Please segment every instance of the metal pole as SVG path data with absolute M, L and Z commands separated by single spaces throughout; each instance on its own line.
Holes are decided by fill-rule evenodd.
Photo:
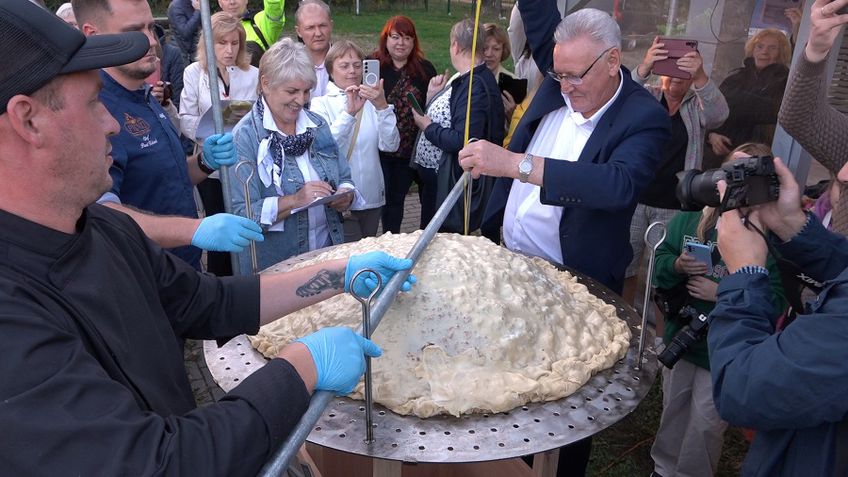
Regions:
M 656 250 L 665 239 L 666 235 L 666 226 L 661 222 L 654 222 L 647 227 L 644 236 L 644 243 L 651 248 L 647 273 L 641 325 L 636 370 L 641 369 L 646 337 L 647 319 L 648 309 L 651 304 L 650 297 L 651 286 Z M 649 240 L 651 231 L 656 227 L 660 227 L 661 235 L 659 239 L 655 244 L 651 244 Z
M 221 134 L 224 130 L 224 126 L 220 101 L 217 68 L 214 51 L 214 39 L 212 31 L 210 7 L 209 0 L 200 0 L 201 24 L 204 37 L 204 45 L 207 61 L 207 72 L 210 88 L 210 95 L 215 134 Z M 226 213 L 232 213 L 232 205 L 229 186 L 229 166 L 219 168 L 219 175 L 222 186 L 224 206 Z M 239 269 L 238 254 L 232 253 L 231 258 L 233 273 L 239 275 Z
M 313 394 L 309 407 L 300 420 L 297 426 L 284 443 L 274 454 L 272 458 L 258 474 L 262 477 L 278 477 L 286 470 L 288 463 L 296 454 L 323 413 L 327 405 L 333 398 L 334 393 L 326 391 L 319 391 Z M 406 257 L 413 260 L 413 268 L 423 252 L 435 236 L 448 214 L 462 194 L 466 182 L 471 180 L 470 173 L 466 171 L 459 179 L 434 216 Z M 395 274 L 387 283 L 383 291 L 377 298 L 371 312 L 371 333 L 375 330 L 392 303 L 411 270 L 407 270 Z
M 669 36 L 673 35 L 674 21 L 676 15 L 677 9 L 677 0 L 671 0 L 670 2 L 667 20 L 666 26 L 666 30 L 665 34 Z

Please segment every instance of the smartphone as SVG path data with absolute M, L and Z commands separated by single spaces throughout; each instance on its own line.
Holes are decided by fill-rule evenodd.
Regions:
M 423 109 L 419 103 L 418 102 L 413 93 L 409 92 L 406 95 L 406 96 L 409 102 L 412 107 L 417 113 L 421 115 L 425 115 L 425 113 Z
M 685 242 L 685 248 L 686 252 L 697 260 L 707 265 L 710 270 L 713 267 L 712 260 L 712 251 L 710 246 L 694 242 Z
M 691 79 L 691 74 L 687 72 L 680 70 L 676 63 L 678 59 L 693 51 L 697 51 L 698 44 L 697 40 L 676 38 L 659 37 L 659 42 L 664 44 L 664 49 L 668 51 L 668 58 L 654 63 L 652 70 L 653 74 L 684 79 Z
M 379 60 L 373 59 L 367 59 L 363 61 L 363 70 L 362 83 L 371 87 L 376 87 L 379 85 L 380 77 L 380 65 Z
M 498 80 L 498 85 L 501 91 L 508 91 L 516 104 L 520 104 L 525 98 L 527 94 L 528 84 L 528 79 L 515 78 L 503 73 L 499 73 Z

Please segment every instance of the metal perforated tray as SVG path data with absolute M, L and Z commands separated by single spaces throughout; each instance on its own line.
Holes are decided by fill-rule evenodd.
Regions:
M 400 416 L 379 405 L 374 406 L 374 443 L 365 444 L 365 402 L 342 398 L 332 401 L 309 436 L 310 442 L 342 451 L 384 459 L 408 462 L 472 462 L 496 460 L 536 453 L 559 447 L 592 435 L 612 425 L 634 410 L 653 384 L 657 370 L 653 331 L 648 329 L 642 367 L 637 361 L 640 320 L 634 309 L 603 285 L 579 273 L 571 272 L 594 294 L 616 307 L 619 317 L 628 323 L 632 336 L 627 354 L 612 367 L 597 374 L 573 394 L 560 400 L 544 403 L 531 403 L 506 413 L 465 415 L 461 417 L 439 416 L 424 419 L 412 416 Z M 246 337 L 240 336 L 220 348 L 213 342 L 204 342 L 204 351 L 210 371 L 218 383 L 226 392 L 265 363 L 265 358 L 253 349 Z M 278 272 L 287 269 L 291 262 L 285 262 L 271 269 Z

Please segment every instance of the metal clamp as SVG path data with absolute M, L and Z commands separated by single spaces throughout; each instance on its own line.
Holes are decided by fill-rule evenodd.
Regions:
M 255 221 L 251 205 L 251 197 L 249 187 L 251 181 L 254 175 L 254 168 L 252 163 L 245 161 L 239 163 L 235 166 L 234 173 L 242 184 L 245 204 L 245 213 L 247 218 L 252 221 Z M 258 266 L 255 242 L 251 240 L 248 244 L 251 261 L 251 269 L 253 274 L 256 274 L 258 270 Z M 249 169 L 249 174 L 245 177 L 238 172 L 243 166 L 247 166 Z
M 355 273 L 351 281 L 350 293 L 358 301 L 362 304 L 362 312 L 363 316 L 362 327 L 362 334 L 364 338 L 371 339 L 371 326 L 370 322 L 372 301 L 377 295 L 382 287 L 382 277 L 377 271 L 370 269 L 363 269 Z M 365 360 L 366 369 L 365 372 L 365 406 L 366 436 L 365 443 L 370 444 L 374 442 L 373 431 L 373 423 L 372 410 L 373 406 L 372 387 L 371 357 L 366 355 Z M 362 273 L 371 273 L 376 277 L 377 285 L 367 297 L 363 297 L 356 293 L 353 284 Z
M 647 324 L 647 315 L 650 304 L 650 295 L 654 264 L 656 251 L 661 243 L 665 240 L 667 231 L 665 223 L 659 222 L 654 222 L 649 225 L 646 230 L 643 239 L 644 242 L 651 250 L 646 278 L 644 300 L 642 308 L 642 316 L 639 343 L 637 359 L 637 371 L 642 365 L 643 356 L 645 345 L 645 340 Z M 649 239 L 651 232 L 656 227 L 660 227 L 661 231 L 661 235 L 659 239 L 656 243 L 652 244 Z

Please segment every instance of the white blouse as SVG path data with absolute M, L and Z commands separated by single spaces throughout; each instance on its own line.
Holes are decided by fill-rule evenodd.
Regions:
M 200 119 L 207 110 L 211 108 L 211 99 L 208 75 L 205 69 L 201 67 L 200 62 L 194 62 L 184 70 L 184 86 L 181 94 L 179 115 L 180 119 L 180 130 L 188 138 L 195 139 L 197 129 Z M 229 96 L 225 94 L 223 82 L 219 79 L 218 83 L 220 99 L 230 99 L 252 101 L 257 99 L 258 69 L 250 65 L 246 71 L 235 66 L 231 66 L 226 68 L 229 74 L 230 86 Z

